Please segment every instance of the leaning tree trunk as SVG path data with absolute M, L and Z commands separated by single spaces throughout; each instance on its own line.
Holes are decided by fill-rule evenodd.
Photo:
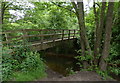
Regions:
M 89 45 L 89 42 L 87 38 L 85 26 L 84 12 L 84 9 L 83 2 L 77 2 L 77 4 L 74 2 L 73 1 L 74 8 L 76 11 L 76 15 L 78 19 L 78 21 L 80 32 L 80 41 L 82 52 L 81 52 L 83 57 L 84 56 L 86 55 L 85 50 L 89 51 L 88 52 L 87 56 L 88 54 L 88 56 L 92 55 L 91 49 Z M 83 61 L 84 68 L 87 68 L 89 66 L 87 62 L 85 61 Z
M 72 2 L 73 5 L 76 12 L 76 14 L 78 21 L 80 33 L 80 43 L 82 52 L 81 50 L 81 56 L 85 56 L 85 44 L 83 40 L 83 34 L 81 32 L 81 27 L 80 16 L 79 15 L 80 11 L 77 4 L 74 3 L 76 2 Z M 85 61 L 83 61 L 83 66 L 85 70 L 88 66 L 88 63 Z
M 84 36 L 82 32 L 81 31 L 81 23 L 80 25 L 81 21 L 80 23 L 80 18 L 78 18 L 78 21 L 80 29 L 80 38 L 81 50 L 82 48 L 81 52 L 81 56 L 85 56 L 85 47 Z M 87 61 L 83 61 L 83 65 L 84 69 L 88 68 L 89 65 Z
M 80 37 L 81 37 L 81 41 L 83 41 L 85 46 L 88 45 L 89 48 L 89 44 L 88 44 L 88 41 L 86 37 L 86 30 L 85 30 L 85 19 L 84 19 L 84 10 L 83 9 L 85 8 L 83 7 L 83 2 L 78 2 L 77 4 L 78 4 L 78 8 L 79 8 L 78 10 L 79 10 L 78 14 L 80 14 L 78 15 L 79 28 L 80 28 Z M 87 42 L 86 41 L 87 41 Z M 87 43 L 87 44 L 86 44 Z
M 92 56 L 92 53 L 91 48 L 89 44 L 88 38 L 87 37 L 85 25 L 84 12 L 84 7 L 83 2 L 78 2 L 77 5 L 78 3 L 79 13 L 79 18 L 78 22 L 79 20 L 79 25 L 81 32 L 81 38 L 82 40 L 80 41 L 84 41 L 84 42 L 86 49 L 88 52 L 86 55 L 88 56 Z
M 102 33 L 104 25 L 105 12 L 106 6 L 106 2 L 102 2 L 101 13 L 100 14 L 100 18 L 99 27 L 97 23 L 99 22 L 96 23 L 96 36 L 94 46 L 94 58 L 95 56 L 94 60 L 94 64 L 97 65 L 98 65 L 98 60 L 97 56 L 100 55 L 101 41 L 102 37 Z M 95 22 L 97 20 L 96 18 Z
M 100 69 L 104 71 L 106 70 L 107 66 L 107 62 L 104 60 L 109 56 L 110 44 L 110 43 L 112 31 L 111 28 L 112 30 L 112 26 L 113 22 L 112 24 L 113 18 L 113 12 L 114 6 L 114 2 L 109 2 L 108 5 L 107 17 L 106 22 L 105 34 L 104 45 L 102 54 L 100 64 Z

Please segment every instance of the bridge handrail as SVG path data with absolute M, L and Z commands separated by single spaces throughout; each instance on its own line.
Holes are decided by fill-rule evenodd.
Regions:
M 61 38 L 63 40 L 65 38 L 64 35 L 68 35 L 68 40 L 71 37 L 70 34 L 74 34 L 73 38 L 75 36 L 75 34 L 78 34 L 78 33 L 76 33 L 76 31 L 80 31 L 76 29 L 18 29 L 18 30 L 10 30 L 10 31 L 0 32 L 0 34 L 5 34 L 5 41 L 2 41 L 2 44 L 8 44 L 15 41 L 24 40 L 25 38 L 30 38 L 30 37 L 45 37 L 45 36 L 57 36 L 57 35 L 62 35 L 62 38 Z M 61 33 L 53 33 L 53 34 L 28 35 L 26 33 L 28 33 L 29 31 L 63 31 Z M 20 36 L 8 36 L 8 34 L 13 33 L 13 32 L 22 32 L 24 34 Z M 15 40 L 12 40 L 12 38 L 19 38 Z M 65 31 L 68 31 L 68 33 L 65 33 Z M 71 31 L 74 31 L 74 32 L 71 32 Z M 54 38 L 53 38 L 53 41 L 54 41 Z M 10 40 L 11 39 L 11 40 Z M 1 42 L 0 42 L 1 43 Z
M 14 32 L 18 32 L 29 31 L 55 31 L 53 30 L 57 31 L 61 31 L 63 30 L 66 31 L 70 31 L 68 30 L 72 31 L 76 30 L 74 31 L 80 31 L 77 29 L 17 29 L 15 30 L 11 30 L 0 32 L 0 34 L 5 34 Z

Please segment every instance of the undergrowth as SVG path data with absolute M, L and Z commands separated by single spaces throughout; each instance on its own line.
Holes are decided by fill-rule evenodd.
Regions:
M 112 78 L 110 75 L 111 71 L 112 72 L 117 75 L 120 75 L 120 68 L 116 65 L 120 63 L 120 60 L 116 60 L 112 61 L 114 57 L 118 55 L 119 54 L 114 53 L 115 51 L 111 53 L 111 57 L 110 55 L 106 60 L 106 61 L 108 64 L 107 70 L 103 71 L 100 69 L 98 65 L 90 64 L 89 67 L 85 69 L 83 68 L 84 64 L 83 66 L 83 61 L 89 62 L 90 63 L 90 61 L 93 61 L 93 57 L 89 55 L 84 56 L 80 56 L 81 54 L 81 50 L 78 50 L 77 52 L 79 55 L 75 57 L 79 62 L 77 64 L 81 67 L 81 71 L 94 71 L 101 76 L 103 80 L 109 79 L 113 79 Z M 108 65 L 111 64 L 113 65 Z
M 30 81 L 38 79 L 46 76 L 45 69 L 45 64 L 43 62 L 42 58 L 40 58 L 40 54 L 29 49 L 29 47 L 25 47 L 21 46 L 22 47 L 16 47 L 18 48 L 11 49 L 7 47 L 3 47 L 2 58 L 2 77 L 3 81 L 13 80 L 16 81 Z

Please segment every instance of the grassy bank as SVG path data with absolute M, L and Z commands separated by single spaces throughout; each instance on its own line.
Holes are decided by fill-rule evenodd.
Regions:
M 15 81 L 31 81 L 45 77 L 46 75 L 45 68 L 46 70 L 45 65 L 41 57 L 39 56 L 41 56 L 40 53 L 34 52 L 29 49 L 26 47 L 21 47 L 10 50 L 10 48 L 5 47 L 3 48 L 2 57 L 3 57 L 2 62 L 2 75 L 3 81 L 12 81 L 10 80 Z

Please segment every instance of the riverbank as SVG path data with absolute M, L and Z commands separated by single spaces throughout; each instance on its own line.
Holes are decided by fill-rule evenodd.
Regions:
M 47 69 L 46 71 L 48 75 L 47 77 L 39 80 L 40 81 L 114 81 L 116 80 L 112 79 L 103 80 L 101 76 L 99 76 L 96 72 L 90 71 L 76 71 L 76 73 L 75 74 L 64 77 L 64 76 L 50 69 Z

